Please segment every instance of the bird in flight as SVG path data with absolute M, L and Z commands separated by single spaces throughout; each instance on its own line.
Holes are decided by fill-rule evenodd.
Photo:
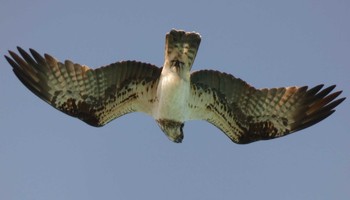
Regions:
M 19 55 L 11 51 L 5 57 L 12 67 L 15 74 L 24 85 L 36 95 L 55 108 L 71 116 L 78 118 L 90 125 L 99 127 L 125 114 L 133 112 L 143 112 L 153 117 L 161 129 L 171 141 L 178 143 L 182 142 L 184 123 L 189 120 L 205 120 L 214 125 L 227 135 L 234 143 L 245 144 L 261 140 L 266 140 L 281 137 L 313 125 L 328 117 L 334 112 L 334 108 L 346 99 L 338 97 L 342 91 L 333 91 L 335 85 L 324 88 L 322 84 L 309 89 L 307 86 L 301 87 L 283 87 L 267 89 L 256 89 L 244 81 L 229 74 L 213 70 L 202 70 L 190 72 L 199 47 L 201 36 L 197 33 L 178 30 L 172 30 L 166 35 L 165 44 L 165 58 L 164 65 L 160 68 L 151 64 L 135 61 L 122 61 L 95 69 L 69 61 L 60 62 L 48 54 L 43 56 L 30 48 L 30 54 L 18 47 Z

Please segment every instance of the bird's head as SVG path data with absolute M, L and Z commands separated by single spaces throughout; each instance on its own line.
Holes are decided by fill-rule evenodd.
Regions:
M 163 131 L 170 140 L 176 143 L 181 143 L 184 137 L 183 132 L 184 123 L 183 122 L 173 121 L 175 120 L 158 119 L 157 122 L 162 131 Z

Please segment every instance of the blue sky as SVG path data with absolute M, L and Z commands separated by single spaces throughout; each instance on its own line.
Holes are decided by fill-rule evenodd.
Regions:
M 0 89 L 1 93 L 0 122 L 0 199 L 16 200 L 29 199 L 43 200 L 74 199 L 259 199 L 348 199 L 350 195 L 350 128 L 349 99 L 340 105 L 334 115 L 312 127 L 283 138 L 246 145 L 235 145 L 219 130 L 205 121 L 192 121 L 185 124 L 185 137 L 182 144 L 171 143 L 164 135 L 151 117 L 140 113 L 126 115 L 101 128 L 91 127 L 54 109 L 35 96 L 18 81 L 5 59 L 0 59 Z M 41 53 L 49 53 L 61 61 L 68 59 L 94 68 L 121 60 L 137 60 L 152 63 L 161 66 L 164 58 L 164 40 L 166 32 L 173 28 L 199 32 L 202 36 L 202 43 L 192 70 L 197 70 L 210 68 L 233 74 L 258 88 L 298 85 L 337 84 L 337 89 L 344 90 L 342 96 L 349 96 L 350 75 L 350 2 L 345 0 L 325 1 L 185 1 L 80 1 L 2 0 L 0 10 L 0 55 L 7 54 L 7 50 L 15 50 L 16 46 L 35 49 Z

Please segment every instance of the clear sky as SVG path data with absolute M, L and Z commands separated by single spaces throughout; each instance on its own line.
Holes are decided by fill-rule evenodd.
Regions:
M 140 113 L 126 115 L 101 128 L 91 127 L 54 109 L 39 99 L 23 86 L 14 75 L 5 59 L 0 58 L 1 97 L 0 117 L 0 200 L 40 200 L 147 199 L 310 199 L 350 199 L 350 108 L 349 99 L 340 105 L 334 115 L 312 127 L 283 138 L 246 145 L 233 144 L 219 129 L 204 121 L 192 121 L 185 124 L 185 137 L 182 144 L 174 144 L 167 139 L 151 117 Z M 349 96 L 350 74 L 350 0 L 336 0 L 254 1 L 250 0 L 204 1 L 175 0 L 143 1 L 122 0 L 114 1 L 75 1 L 71 0 L 49 1 L 2 0 L 0 10 L 0 55 L 7 54 L 7 50 L 15 50 L 16 46 L 35 49 L 41 53 L 49 53 L 61 61 L 68 59 L 94 68 L 121 60 L 137 60 L 152 63 L 161 66 L 164 58 L 164 35 L 172 28 L 199 32 L 202 36 L 202 43 L 192 70 L 211 68 L 233 74 L 258 88 L 300 85 L 337 84 L 337 90 L 344 90 L 342 96 Z

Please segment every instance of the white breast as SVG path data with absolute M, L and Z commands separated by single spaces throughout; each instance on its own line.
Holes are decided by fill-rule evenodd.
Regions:
M 189 96 L 190 89 L 190 85 L 189 81 L 182 79 L 177 73 L 170 70 L 163 70 L 160 79 L 157 91 L 158 105 L 154 109 L 154 119 L 169 119 L 179 121 L 185 121 L 187 118 L 187 104 Z

